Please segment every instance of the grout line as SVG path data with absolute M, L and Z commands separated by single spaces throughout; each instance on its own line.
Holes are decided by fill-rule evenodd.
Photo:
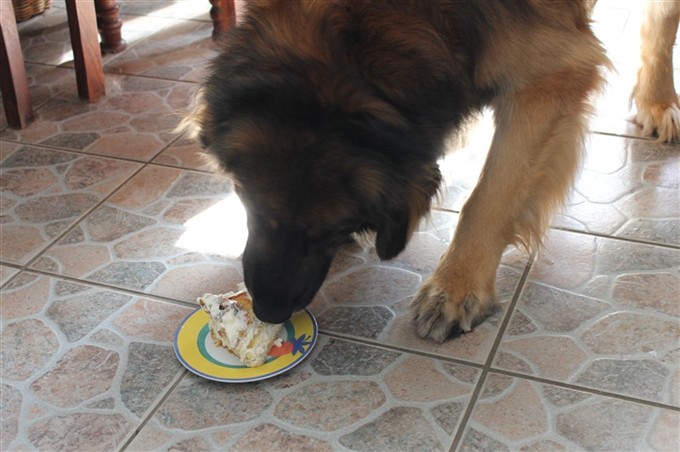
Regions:
M 518 285 L 518 291 L 511 302 L 505 317 L 499 329 L 496 339 L 485 364 L 481 364 L 458 358 L 444 356 L 420 350 L 416 350 L 384 343 L 365 338 L 344 335 L 340 333 L 320 329 L 319 334 L 324 336 L 358 344 L 437 360 L 454 364 L 458 364 L 480 369 L 482 372 L 468 403 L 468 407 L 461 420 L 451 450 L 452 452 L 458 446 L 467 423 L 487 377 L 490 372 L 540 383 L 591 394 L 655 407 L 680 412 L 680 407 L 596 389 L 548 379 L 497 368 L 491 367 L 492 360 L 499 346 L 515 305 L 521 293 L 520 284 L 523 288 L 526 278 L 524 274 Z M 189 308 L 196 308 L 195 304 L 185 301 L 137 291 L 133 290 L 61 275 L 57 275 L 38 270 L 26 270 L 30 272 L 86 285 L 103 288 L 140 297 L 147 298 Z M 164 397 L 154 412 L 156 411 L 167 397 Z M 168 391 L 172 392 L 178 382 Z M 126 443 L 125 448 L 134 437 L 134 436 Z M 135 435 L 140 431 L 141 425 Z M 143 422 L 142 426 L 149 420 Z
M 488 356 L 484 367 L 487 371 L 490 369 L 497 350 L 501 342 L 506 329 L 516 305 L 523 291 L 530 272 L 534 263 L 534 255 L 530 256 L 518 283 L 515 293 L 512 298 L 508 307 L 507 312 L 502 321 L 497 335 Z
M 621 133 L 609 132 L 597 130 L 589 130 L 589 133 L 597 135 L 605 136 L 609 137 L 625 139 L 634 140 L 650 143 L 654 143 L 656 142 L 655 138 L 647 137 L 625 133 Z M 620 119 L 625 121 L 625 118 L 620 118 Z M 676 142 L 672 144 L 677 144 Z
M 188 370 L 183 368 L 176 380 L 171 385 L 166 392 L 157 403 L 149 412 L 127 440 L 118 450 L 120 452 L 125 451 L 132 442 L 165 402 L 184 378 L 189 372 Z
M 136 160 L 128 157 L 112 156 L 87 152 L 82 150 L 73 149 L 46 144 L 30 143 L 2 138 L 0 142 L 4 142 L 18 145 L 24 147 L 32 147 L 61 152 L 73 153 L 81 156 L 113 160 L 142 165 L 150 165 L 173 169 L 185 170 L 205 174 L 219 175 L 221 173 L 205 169 L 189 167 L 176 164 L 159 162 L 155 161 L 160 155 L 186 136 L 186 132 L 180 132 L 177 137 L 172 139 L 168 144 L 155 154 L 148 161 L 142 160 Z M 124 183 L 128 183 L 127 179 Z
M 186 131 L 181 130 L 179 125 L 170 133 L 175 133 L 176 137 L 172 139 L 155 154 L 145 163 L 148 165 L 153 164 L 154 160 L 157 158 L 167 150 L 171 148 L 174 144 L 178 142 L 185 137 Z
M 495 368 L 491 368 L 490 372 L 516 378 L 520 378 L 534 382 L 586 393 L 597 396 L 601 396 L 654 407 L 657 408 L 680 412 L 680 406 L 676 406 L 661 402 L 643 399 L 636 397 L 618 393 L 611 392 L 594 388 L 585 387 L 535 376 L 522 374 L 517 372 Z
M 131 77 L 139 77 L 139 78 L 173 82 L 181 84 L 199 85 L 203 82 L 192 80 L 183 80 L 155 75 L 140 74 L 124 72 L 118 72 L 114 70 L 107 69 L 106 66 L 131 48 L 136 47 L 140 43 L 136 43 L 117 54 L 112 54 L 110 61 L 102 61 L 103 65 L 103 71 L 105 75 Z M 58 64 L 58 65 L 34 61 L 26 61 L 25 64 L 29 65 L 46 67 L 47 68 L 54 68 L 71 70 L 75 73 L 75 66 L 73 65 Z M 65 89 L 49 99 L 52 100 L 53 98 L 66 93 Z M 68 63 L 73 63 L 73 61 L 69 61 Z M 39 106 L 44 106 L 44 103 Z M 210 58 L 205 59 L 210 60 Z
M 142 164 L 151 163 L 143 160 L 136 160 L 128 157 L 112 156 L 101 154 L 92 153 L 77 149 L 74 149 L 47 144 L 37 143 L 32 143 L 3 138 L 0 141 L 15 144 L 24 147 L 30 147 L 41 148 L 54 151 L 73 153 L 78 155 L 106 159 L 121 161 L 131 163 Z M 175 139 L 171 142 L 174 143 Z
M 344 335 L 340 333 L 319 329 L 319 334 L 332 338 L 333 338 L 362 345 L 366 345 L 377 348 L 392 351 L 434 359 L 454 364 L 459 364 L 481 369 L 483 365 L 471 361 L 467 361 L 463 359 L 439 355 L 435 353 L 415 349 L 411 349 L 386 343 L 379 342 L 371 339 Z
M 136 170 L 117 187 L 113 191 L 103 198 L 93 206 L 82 213 L 79 216 L 74 222 L 52 240 L 29 260 L 27 262 L 22 268 L 26 270 L 47 252 L 47 250 L 56 244 L 84 221 L 90 215 L 101 206 L 124 186 L 144 169 L 149 163 L 145 163 Z
M 0 284 L 0 289 L 2 289 L 9 285 L 11 281 L 17 277 L 22 271 L 22 268 L 20 264 L 7 263 L 2 261 L 0 261 L 0 265 L 17 270 L 15 274 L 7 278 L 7 280 L 2 284 Z
M 183 307 L 197 308 L 199 306 L 192 302 L 168 297 L 123 287 L 90 280 L 53 273 L 38 269 L 25 268 L 23 272 L 31 273 L 62 280 L 74 283 L 113 291 L 137 297 L 140 297 L 168 303 Z
M 122 72 L 110 71 L 104 70 L 105 75 L 117 76 L 126 77 L 136 77 L 146 79 L 156 80 L 181 84 L 194 85 L 199 85 L 203 82 L 198 81 L 188 80 L 180 80 L 166 77 L 158 76 L 153 76 L 142 74 L 137 74 Z
M 158 153 L 153 156 L 151 160 L 145 162 L 133 161 L 141 166 L 135 170 L 126 178 L 113 190 L 94 205 L 80 214 L 74 222 L 53 239 L 22 266 L 22 270 L 28 270 L 30 266 L 40 258 L 51 248 L 83 222 L 88 217 L 95 211 L 101 207 L 112 197 L 121 190 L 134 178 L 146 168 L 151 165 L 151 161 L 171 146 L 176 142 L 182 138 L 181 134 L 169 141 Z M 87 156 L 101 157 L 108 158 L 94 154 L 83 153 Z
M 665 243 L 652 241 L 630 237 L 611 235 L 601 232 L 580 230 L 564 226 L 558 226 L 550 226 L 549 230 L 561 231 L 600 238 L 621 241 L 636 244 L 655 246 L 675 250 L 680 249 L 680 244 Z M 443 213 L 455 214 L 459 215 L 460 211 L 445 207 L 435 206 L 430 210 Z
M 490 372 L 578 391 L 600 396 L 624 400 L 631 402 L 680 412 L 680 407 L 620 394 L 558 381 L 498 368 L 492 367 L 493 358 L 502 340 L 503 335 L 510 321 L 511 315 L 524 287 L 533 262 L 531 257 L 518 283 L 517 289 L 510 303 L 486 362 L 481 364 L 458 358 L 444 356 L 425 351 L 403 347 L 381 342 L 367 338 L 345 335 L 341 333 L 319 329 L 319 334 L 325 336 L 358 344 L 411 355 L 420 356 L 454 364 L 458 364 L 480 369 L 482 372 L 465 413 L 458 428 L 461 437 L 463 428 L 471 413 L 473 404 L 478 398 L 487 375 Z M 106 289 L 138 297 L 146 298 L 188 308 L 197 308 L 196 304 L 186 301 L 93 281 L 57 274 L 37 269 L 25 269 L 24 271 L 67 281 Z M 12 263 L 1 263 L 4 265 L 19 270 L 21 268 Z M 6 281 L 11 281 L 16 275 Z
M 568 232 L 583 235 L 591 236 L 599 238 L 615 240 L 629 243 L 660 247 L 675 250 L 680 250 L 680 244 L 676 245 L 667 243 L 654 242 L 645 240 L 628 237 L 607 235 L 607 234 L 590 231 L 585 231 L 574 229 L 567 227 L 553 226 L 549 229 L 560 231 Z
M 505 315 L 498 330 L 496 337 L 487 357 L 485 364 L 483 365 L 481 374 L 468 402 L 466 409 L 460 421 L 449 452 L 454 452 L 462 440 L 465 429 L 478 400 L 486 380 L 486 378 L 492 367 L 491 366 L 497 350 L 500 344 L 515 307 L 523 291 L 534 261 L 534 257 L 530 256 L 518 283 L 513 297 L 510 302 Z

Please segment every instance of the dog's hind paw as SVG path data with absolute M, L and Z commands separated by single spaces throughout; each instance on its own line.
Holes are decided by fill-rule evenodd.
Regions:
M 642 128 L 642 136 L 651 137 L 656 133 L 659 142 L 676 142 L 680 141 L 680 108 L 677 101 L 666 104 L 638 105 L 638 111 L 634 119 Z
M 469 332 L 493 310 L 492 295 L 481 292 L 462 293 L 454 288 L 448 290 L 438 283 L 437 278 L 433 275 L 424 283 L 410 305 L 410 309 L 417 334 L 423 338 L 428 338 L 441 343 L 448 338 Z

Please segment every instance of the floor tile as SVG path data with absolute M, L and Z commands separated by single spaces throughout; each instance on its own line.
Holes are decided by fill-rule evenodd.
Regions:
M 6 140 L 54 146 L 96 154 L 142 161 L 148 161 L 179 136 L 174 131 L 186 113 L 196 87 L 194 85 L 147 78 L 107 75 L 106 80 L 107 96 L 95 103 L 88 104 L 70 95 L 62 94 L 49 102 L 36 112 L 38 119 L 26 128 L 21 130 L 6 129 L 0 136 Z
M 18 24 L 18 28 L 24 59 L 27 63 L 39 63 L 53 65 L 59 65 L 73 59 L 67 19 L 66 8 L 58 6 L 59 2 L 54 2 L 55 6 L 47 9 L 41 14 Z
M 673 445 L 680 444 L 680 431 L 676 428 L 680 422 L 679 412 L 601 396 L 498 374 L 491 373 L 487 377 L 478 401 L 472 413 L 458 451 L 494 450 L 499 451 L 521 450 L 525 451 L 616 450 L 648 450 L 667 451 L 676 449 Z
M 234 246 L 231 241 L 237 238 L 239 227 L 245 227 L 245 216 L 236 220 L 238 213 L 230 202 L 233 197 L 230 184 L 224 177 L 165 167 L 150 166 L 145 168 L 68 234 L 52 247 L 35 263 L 34 268 L 106 284 L 186 301 L 193 301 L 204 292 L 220 293 L 234 289 L 242 280 L 240 261 L 234 258 L 240 255 L 244 242 L 235 243 L 237 250 L 230 256 L 228 246 Z
M 25 64 L 26 74 L 33 109 L 39 109 L 43 104 L 59 94 L 66 91 L 70 92 L 73 96 L 77 96 L 77 90 L 75 72 L 71 69 L 67 68 L 30 64 Z M 2 101 L 0 98 L 0 131 L 8 126 Z
M 213 24 L 209 22 L 177 21 L 168 24 L 136 45 L 107 61 L 104 69 L 110 73 L 117 73 L 148 76 L 166 79 L 192 81 L 202 81 L 207 73 L 207 67 L 211 59 L 216 55 L 215 44 L 212 39 Z
M 456 214 L 437 212 L 430 221 L 424 221 L 419 232 L 415 234 L 404 253 L 391 261 L 380 262 L 373 248 L 365 249 L 357 246 L 344 250 L 336 259 L 328 277 L 311 308 L 318 319 L 320 330 L 357 338 L 375 340 L 382 343 L 454 358 L 469 360 L 476 363 L 485 363 L 509 301 L 515 292 L 529 256 L 514 248 L 507 250 L 497 274 L 497 308 L 493 315 L 469 333 L 441 344 L 418 338 L 412 325 L 408 305 L 423 279 L 431 273 L 448 243 L 457 221 Z
M 121 14 L 128 15 L 136 15 L 148 17 L 156 17 L 210 21 L 210 13 L 211 5 L 209 1 L 179 0 L 173 0 L 161 2 L 154 0 L 120 0 L 120 6 Z
M 17 274 L 19 270 L 16 268 L 8 266 L 2 265 L 0 265 L 0 286 L 4 285 L 10 278 Z
M 575 189 L 529 274 L 526 252 L 508 248 L 498 272 L 496 312 L 470 333 L 438 345 L 416 338 L 407 305 L 450 241 L 461 207 L 476 182 L 494 132 L 492 113 L 485 110 L 460 137 L 452 137 L 440 166 L 445 182 L 434 210 L 399 257 L 382 263 L 371 246 L 348 245 L 337 254 L 326 282 L 310 307 L 321 328 L 317 347 L 301 365 L 280 376 L 255 384 L 229 385 L 202 380 L 182 368 L 171 349 L 172 335 L 200 293 L 233 290 L 243 279 L 239 257 L 246 237 L 244 214 L 228 182 L 198 156 L 199 146 L 176 128 L 187 112 L 215 48 L 208 0 L 120 0 L 126 51 L 104 57 L 108 96 L 91 105 L 77 98 L 64 0 L 53 0 L 52 9 L 18 25 L 37 119 L 23 131 L 10 130 L 0 115 L 1 198 L 0 305 L 1 450 L 448 450 L 457 437 L 456 450 L 675 450 L 680 442 L 680 306 L 680 171 L 678 147 L 641 139 L 628 103 L 638 67 L 640 0 L 598 0 L 594 26 L 614 65 L 602 94 L 596 98 L 584 165 Z
M 680 155 L 675 146 L 636 139 L 629 140 L 624 138 L 599 135 L 591 135 L 584 167 L 579 176 L 572 194 L 561 214 L 555 219 L 554 224 L 561 227 L 670 245 L 680 245 Z
M 322 337 L 311 355 L 301 365 L 284 375 L 254 384 L 225 385 L 201 379 L 190 374 L 177 386 L 130 445 L 131 450 L 174 448 L 180 444 L 211 449 L 248 450 L 270 449 L 307 450 L 334 450 L 340 448 L 355 450 L 444 450 L 448 448 L 479 376 L 477 369 L 331 338 Z
M 18 149 L 23 146 L 19 143 L 14 143 L 0 140 L 0 161 L 5 160 L 9 155 L 13 153 Z
M 72 67 L 74 59 L 70 37 L 65 6 L 63 1 L 53 0 L 51 8 L 27 21 L 19 23 L 18 26 L 24 59 L 28 63 L 35 63 L 56 66 L 63 65 Z M 163 14 L 143 16 L 127 16 L 124 12 L 126 8 L 122 7 L 123 12 L 120 16 L 123 23 L 121 29 L 122 37 L 130 49 L 158 31 L 173 25 L 177 25 L 177 21 Z M 154 1 L 146 3 L 159 11 L 166 9 L 167 3 Z M 191 2 L 196 12 L 191 14 L 197 14 L 201 17 L 199 11 L 205 11 L 205 6 L 196 2 Z M 185 0 L 181 0 L 175 8 L 177 14 L 189 3 Z M 116 57 L 119 54 L 105 54 L 101 56 L 104 63 Z M 166 10 L 172 11 L 172 7 Z M 139 2 L 129 2 L 134 4 Z
M 212 171 L 213 167 L 210 163 L 203 151 L 197 143 L 197 139 L 184 136 L 175 142 L 156 157 L 153 161 L 155 163 L 183 168 L 207 171 Z
M 2 289 L 1 309 L 2 339 L 0 349 L 1 375 L 3 383 L 3 422 L 0 448 L 7 450 L 37 449 L 42 450 L 112 450 L 120 447 L 135 430 L 155 403 L 184 372 L 175 358 L 171 343 L 175 329 L 191 309 L 82 284 L 30 273 L 21 273 Z M 139 305 L 144 305 L 143 316 L 139 315 Z
M 677 146 L 658 143 L 649 140 L 631 139 L 590 133 L 586 146 L 583 167 L 578 176 L 574 190 L 562 209 L 554 217 L 553 226 L 663 244 L 680 245 L 680 155 L 677 151 Z M 491 128 L 490 118 L 482 117 L 479 127 L 470 138 L 471 143 L 447 156 L 440 164 L 446 181 L 446 189 L 437 203 L 439 207 L 459 211 L 475 184 L 485 158 L 485 152 L 479 150 L 487 148 L 488 135 L 480 134 L 479 130 Z
M 0 189 L 2 193 L 2 211 L 3 221 L 0 225 L 1 236 L 0 241 L 0 258 L 6 262 L 25 264 L 39 251 L 78 220 L 81 216 L 111 193 L 139 168 L 139 164 L 105 158 L 30 146 L 21 146 L 2 160 L 0 172 Z
M 563 232 L 553 232 L 544 251 L 534 266 L 513 314 L 495 360 L 495 367 L 647 400 L 680 406 L 676 387 L 680 379 L 680 364 L 678 360 L 680 329 L 680 307 L 677 296 L 680 291 L 680 250 Z

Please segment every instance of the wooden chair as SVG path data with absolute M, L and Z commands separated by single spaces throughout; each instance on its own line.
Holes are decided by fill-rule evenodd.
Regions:
M 216 39 L 222 35 L 231 27 L 235 25 L 236 21 L 236 15 L 235 0 L 210 0 L 212 7 L 210 12 L 213 23 L 213 38 Z
M 103 68 L 99 44 L 94 2 L 87 2 L 72 0 L 66 0 L 69 30 L 74 54 L 75 71 L 79 97 L 94 102 L 105 94 Z M 0 84 L 2 90 L 3 102 L 9 126 L 19 128 L 26 127 L 33 119 L 32 105 L 26 77 L 24 61 L 19 39 L 13 8 L 11 2 L 4 2 L 0 14 L 0 29 L 1 41 L 0 70 L 3 75 Z
M 119 6 L 117 0 L 100 0 L 88 1 L 66 0 L 68 23 L 74 55 L 74 63 L 79 97 L 88 101 L 93 102 L 105 95 L 105 83 L 101 53 L 117 53 L 125 49 L 126 44 L 121 35 L 122 22 L 119 16 Z M 24 61 L 19 39 L 13 8 L 10 2 L 3 1 L 0 7 L 0 71 L 2 75 L 0 81 L 3 103 L 9 126 L 17 128 L 24 128 L 33 120 L 32 104 L 27 82 Z M 210 0 L 213 25 L 213 38 L 217 39 L 236 22 L 236 12 L 234 0 Z M 102 43 L 98 43 L 98 27 L 101 31 Z

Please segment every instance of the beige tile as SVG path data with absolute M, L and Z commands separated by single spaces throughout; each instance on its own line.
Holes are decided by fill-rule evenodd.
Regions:
M 2 289 L 2 337 L 0 355 L 3 383 L 3 450 L 32 449 L 57 449 L 106 450 L 119 448 L 127 437 L 133 433 L 160 395 L 166 392 L 184 370 L 176 360 L 172 347 L 172 334 L 191 309 L 151 300 L 141 300 L 130 295 L 50 277 L 23 273 Z M 30 299 L 40 300 L 44 309 L 23 309 L 21 317 L 12 317 L 7 311 L 19 312 L 18 306 Z M 144 308 L 141 316 L 138 308 L 141 304 Z M 136 312 L 136 317 L 130 318 L 130 312 Z
M 36 314 L 43 310 L 47 302 L 50 289 L 50 284 L 48 280 L 29 273 L 23 273 L 18 276 L 4 288 L 2 293 L 3 297 L 0 301 L 2 308 L 0 315 L 3 320 L 17 319 Z
M 380 449 L 390 447 L 402 450 L 442 449 L 450 446 L 457 426 L 479 376 L 479 370 L 464 365 L 447 363 L 430 358 L 416 357 L 363 344 L 321 337 L 310 358 L 286 374 L 259 383 L 243 385 L 224 385 L 189 375 L 175 388 L 130 446 L 134 449 L 143 447 L 166 448 L 185 439 L 206 444 L 211 448 L 246 450 L 263 446 L 284 445 L 294 450 L 303 450 L 307 447 L 335 450 L 342 447 Z
M 196 87 L 191 84 L 184 84 L 155 79 L 118 76 L 109 74 L 106 78 L 106 96 L 95 103 L 88 104 L 67 93 L 62 94 L 51 100 L 37 112 L 39 118 L 23 130 L 7 129 L 0 135 L 3 139 L 55 146 L 96 154 L 142 161 L 149 161 L 177 136 L 174 130 L 187 112 Z
M 675 309 L 680 282 L 677 272 L 680 265 L 680 250 L 609 239 L 590 237 L 581 251 L 574 247 L 585 235 L 555 231 L 546 244 L 547 251 L 536 262 L 512 316 L 494 364 L 501 368 L 657 402 L 674 403 L 670 390 L 672 375 L 680 369 L 677 357 L 680 322 Z M 635 290 L 630 289 L 631 281 L 636 283 Z
M 28 86 L 32 104 L 34 109 L 39 109 L 43 104 L 62 92 L 69 92 L 76 96 L 76 84 L 75 71 L 67 68 L 30 64 L 26 64 L 25 67 Z M 0 130 L 8 126 L 2 100 L 0 99 Z
M 221 292 L 232 290 L 242 281 L 241 266 L 236 256 L 226 257 L 220 253 L 233 237 L 229 233 L 231 226 L 230 205 L 222 202 L 231 195 L 231 185 L 226 179 L 209 174 L 164 167 L 148 166 L 132 178 L 103 205 L 93 212 L 72 231 L 46 252 L 35 264 L 35 268 L 48 271 L 58 270 L 61 274 L 185 301 L 194 301 L 196 297 L 208 291 Z
M 186 21 L 168 22 L 165 26 L 149 36 L 142 42 L 108 61 L 105 67 L 107 72 L 154 77 L 165 79 L 192 81 L 202 81 L 207 74 L 207 67 L 210 61 L 216 54 L 216 43 L 211 39 L 213 28 L 212 22 Z M 147 19 L 135 18 L 139 21 Z
M 235 444 L 233 450 L 246 452 L 256 450 L 268 449 L 281 450 L 302 450 L 325 451 L 329 452 L 333 450 L 330 444 L 322 440 L 317 439 L 310 436 L 296 434 L 285 430 L 272 424 L 261 424 L 254 427 L 243 436 L 240 441 Z
M 213 170 L 212 166 L 203 151 L 198 144 L 196 138 L 183 137 L 173 144 L 154 159 L 156 163 L 184 168 L 202 170 Z
M 0 188 L 2 192 L 3 221 L 1 225 L 0 254 L 5 261 L 20 264 L 24 264 L 52 240 L 67 229 L 85 213 L 126 180 L 139 166 L 133 163 L 30 146 L 22 146 L 3 160 L 0 172 Z
M 421 227 L 403 253 L 392 261 L 379 262 L 374 249 L 351 246 L 344 250 L 321 289 L 322 302 L 312 304 L 311 309 L 317 317 L 321 329 L 348 336 L 376 339 L 385 344 L 483 363 L 487 358 L 498 331 L 499 324 L 506 312 L 507 304 L 515 291 L 528 257 L 515 249 L 509 249 L 503 258 L 503 263 L 497 274 L 497 304 L 495 312 L 471 332 L 441 344 L 419 338 L 416 334 L 407 308 L 420 283 L 434 268 L 440 256 L 448 246 L 448 240 L 456 224 L 457 216 L 450 213 L 436 212 L 431 219 L 423 221 Z
M 208 21 L 211 19 L 209 14 L 211 6 L 209 2 L 193 2 L 190 0 L 172 0 L 163 2 L 159 2 L 155 0 L 126 0 L 120 2 L 121 6 L 121 14 L 133 16 L 172 18 L 177 19 L 186 19 Z M 130 16 L 129 20 L 134 19 Z
M 549 430 L 549 420 L 547 411 L 541 402 L 539 394 L 534 386 L 527 381 L 516 380 L 502 395 L 493 394 L 493 403 L 488 402 L 482 392 L 480 403 L 476 406 L 473 416 L 473 421 L 486 427 L 513 441 L 547 434 Z M 489 383 L 493 383 L 494 378 L 500 378 L 492 373 L 489 377 Z
M 491 373 L 488 377 L 478 402 L 473 411 L 460 445 L 460 450 L 668 450 L 680 439 L 677 428 L 678 417 L 676 412 L 659 408 L 518 379 Z
M 571 197 L 561 214 L 555 220 L 556 225 L 579 230 L 676 246 L 680 244 L 680 194 L 678 190 L 680 161 L 676 147 L 643 140 L 629 140 L 619 137 L 592 135 L 587 150 L 586 160 Z
M 228 182 L 205 165 L 196 142 L 174 130 L 187 111 L 214 51 L 208 1 L 121 1 L 127 51 L 105 56 L 107 97 L 90 105 L 78 99 L 63 0 L 53 0 L 52 9 L 19 25 L 37 120 L 23 131 L 6 129 L 6 119 L 0 115 L 2 173 L 0 267 L 0 370 L 3 413 L 0 438 L 1 450 L 117 450 L 131 438 L 128 450 L 365 450 L 448 450 L 459 428 L 464 430 L 457 450 L 665 450 L 680 442 L 679 413 L 647 402 L 680 406 L 679 329 L 679 147 L 635 139 L 640 129 L 629 121 L 628 97 L 635 80 L 641 2 L 634 0 L 598 0 L 594 25 L 616 67 L 596 105 L 591 130 L 617 136 L 591 135 L 577 185 L 554 225 L 577 233 L 553 231 L 535 263 L 513 312 L 508 311 L 527 261 L 526 254 L 509 248 L 498 271 L 496 312 L 472 332 L 438 345 L 415 336 L 407 307 L 420 282 L 432 271 L 456 228 L 457 215 L 435 211 L 399 258 L 380 263 L 373 249 L 354 245 L 341 250 L 311 308 L 323 330 L 316 348 L 301 366 L 268 381 L 242 386 L 211 383 L 185 372 L 170 348 L 174 332 L 199 292 L 231 290 L 243 278 L 238 257 L 244 236 Z M 435 205 L 458 212 L 478 177 L 493 131 L 492 116 L 487 110 L 465 138 L 449 145 L 459 150 L 442 159 L 441 168 L 446 183 Z M 483 387 L 476 387 L 505 315 L 512 316 Z M 583 392 L 494 373 L 494 368 L 567 383 Z M 22 273 L 19 268 L 44 251 L 32 265 L 46 274 Z M 472 393 L 481 390 L 469 420 L 464 417 Z M 132 173 L 149 160 L 155 162 L 121 186 Z M 91 285 L 87 281 L 120 287 L 125 293 Z M 182 301 L 174 304 L 155 301 L 153 294 Z M 54 246 L 44 249 L 70 227 L 71 231 Z M 638 404 L 617 398 L 617 393 L 640 400 Z M 591 389 L 614 394 L 611 398 L 592 394 Z M 155 413 L 137 435 L 136 430 L 150 413 Z M 48 274 L 69 276 L 69 282 Z M 129 290 L 147 292 L 142 298 Z
M 4 285 L 11 278 L 16 274 L 18 273 L 18 269 L 11 267 L 0 265 L 0 286 Z
M 410 402 L 427 402 L 456 397 L 469 393 L 470 385 L 462 382 L 453 381 L 440 367 L 440 363 L 432 359 L 420 357 L 409 357 L 385 375 L 385 382 L 393 396 L 399 401 Z

